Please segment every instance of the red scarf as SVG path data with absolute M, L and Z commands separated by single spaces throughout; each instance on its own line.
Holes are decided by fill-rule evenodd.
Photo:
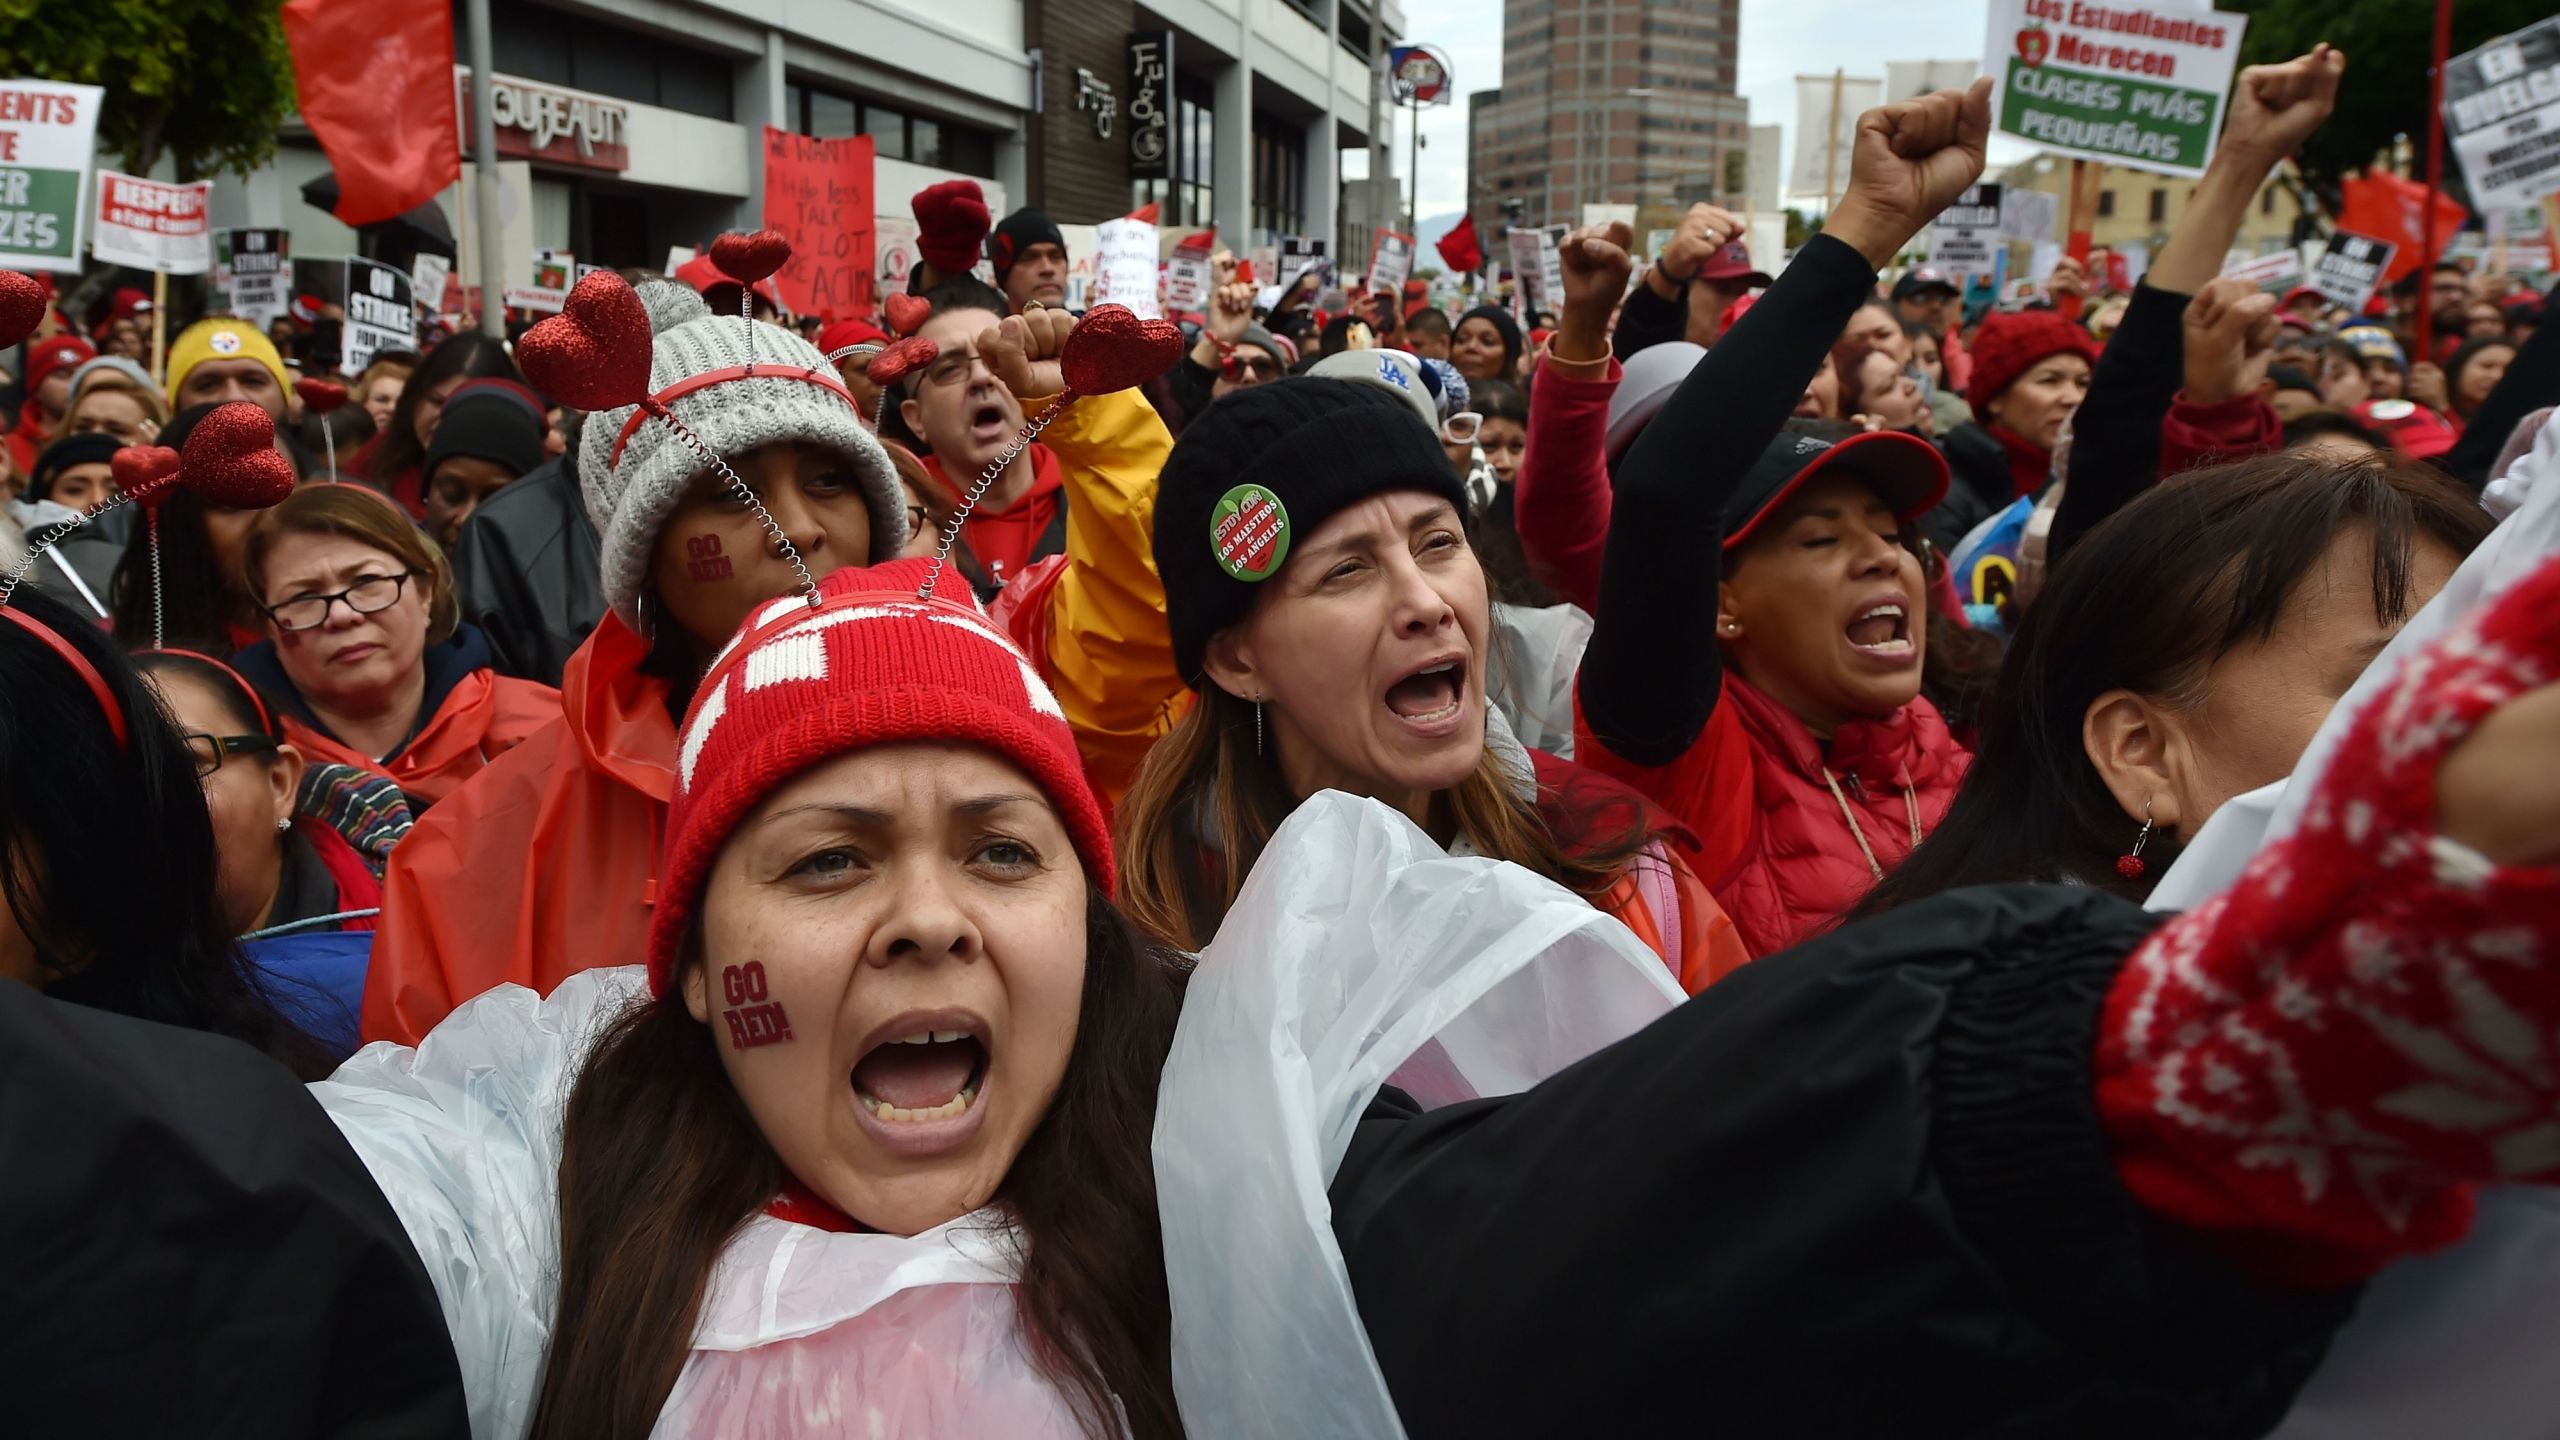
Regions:
M 2022 498 L 2040 491 L 2051 477 L 2052 452 L 2015 435 L 2001 424 L 1994 422 L 1985 426 L 1989 434 L 1999 441 L 2005 453 L 2013 486 L 2013 498 Z

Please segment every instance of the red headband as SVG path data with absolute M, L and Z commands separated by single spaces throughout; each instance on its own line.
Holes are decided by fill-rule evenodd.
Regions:
M 617 464 L 629 440 L 651 416 L 662 413 L 678 399 L 713 384 L 748 378 L 775 378 L 799 380 L 832 390 L 854 408 L 859 419 L 859 408 L 844 381 L 834 371 L 774 363 L 755 363 L 724 367 L 689 376 L 650 396 L 635 408 L 616 437 L 607 465 Z
M 130 738 L 123 710 L 101 674 L 89 660 L 64 637 L 33 617 L 16 608 L 0 605 L 0 615 L 16 623 L 62 658 L 85 683 L 98 703 L 120 748 L 130 751 Z
M 268 705 L 252 684 L 226 663 L 212 656 L 191 650 L 173 647 L 160 647 L 136 652 L 137 657 L 160 655 L 180 657 L 199 662 L 213 668 L 234 684 L 251 705 L 253 714 L 264 731 L 272 736 L 278 729 Z

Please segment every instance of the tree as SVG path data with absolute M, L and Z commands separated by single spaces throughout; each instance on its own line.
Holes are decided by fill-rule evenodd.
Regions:
M 293 72 L 276 5 L 272 0 L 0 0 L 0 73 L 104 86 L 99 138 L 130 172 L 145 173 L 166 153 L 182 181 L 222 172 L 246 173 L 273 155 L 279 125 L 295 104 Z
M 2297 153 L 2297 162 L 2308 180 L 2333 199 L 2335 182 L 2346 172 L 2368 166 L 2402 134 L 2424 145 L 2435 5 L 2428 0 L 2219 0 L 2223 7 L 2247 13 L 2251 19 L 2242 45 L 2242 64 L 2271 63 L 2294 58 L 2324 40 L 2346 52 L 2348 67 L 2333 116 Z M 2551 0 L 2462 0 L 2453 9 L 2451 54 L 2457 55 L 2551 14 Z M 2444 171 L 2448 188 L 2460 188 L 2459 169 L 2448 153 Z
M 1785 246 L 1791 252 L 1806 242 L 1819 226 L 1818 218 L 1809 219 L 1805 212 L 1795 207 L 1789 207 L 1784 210 L 1785 232 Z

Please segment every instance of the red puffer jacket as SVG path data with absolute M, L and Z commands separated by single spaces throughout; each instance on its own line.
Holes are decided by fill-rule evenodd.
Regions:
M 1885 718 L 1842 726 L 1825 748 L 1797 718 L 1729 670 L 1718 703 L 1700 737 L 1676 761 L 1661 767 L 1633 766 L 1591 739 L 1577 716 L 1580 762 L 1625 782 L 1669 811 L 1701 839 L 1693 863 L 1734 923 L 1751 955 L 1767 956 L 1826 929 L 1864 896 L 1882 870 L 1895 866 L 1944 815 L 1971 759 L 1930 702 L 1919 697 Z

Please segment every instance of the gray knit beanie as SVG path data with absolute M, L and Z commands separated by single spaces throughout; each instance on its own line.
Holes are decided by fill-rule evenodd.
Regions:
M 862 487 L 870 510 L 871 564 L 893 558 L 906 542 L 906 499 L 886 453 L 845 396 L 821 384 L 786 376 L 758 376 L 715 382 L 676 397 L 667 408 L 713 450 L 730 461 L 768 443 L 800 440 L 833 449 L 848 462 Z M 644 417 L 615 456 L 615 445 L 636 407 L 626 406 L 588 415 L 579 448 L 578 471 L 586 508 L 602 539 L 601 588 L 611 610 L 636 631 L 641 625 L 638 608 L 659 531 L 689 484 L 707 467 L 696 451 L 662 422 Z M 797 335 L 730 314 L 714 315 L 683 286 L 653 282 L 637 287 L 654 329 L 649 390 L 657 395 L 691 376 L 748 363 L 751 333 L 754 362 L 833 373 L 822 354 Z

